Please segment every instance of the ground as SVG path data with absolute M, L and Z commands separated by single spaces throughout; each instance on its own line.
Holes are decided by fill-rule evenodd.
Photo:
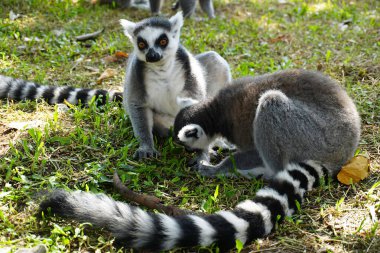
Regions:
M 185 21 L 181 36 L 183 45 L 194 53 L 216 50 L 230 63 L 234 77 L 260 74 L 288 68 L 303 68 L 321 71 L 340 81 L 354 100 L 362 117 L 362 136 L 358 152 L 370 158 L 371 172 L 368 178 L 355 185 L 346 186 L 333 181 L 329 186 L 317 189 L 308 195 L 300 213 L 288 219 L 270 236 L 247 245 L 242 252 L 378 252 L 380 248 L 380 232 L 378 220 L 380 215 L 380 176 L 379 172 L 380 154 L 380 2 L 371 0 L 351 1 L 311 1 L 215 0 L 217 19 L 207 20 L 200 11 L 195 18 Z M 58 219 L 37 220 L 35 216 L 41 196 L 48 190 L 55 188 L 76 189 L 107 193 L 117 199 L 121 199 L 112 186 L 112 172 L 117 169 L 122 178 L 133 190 L 157 196 L 167 204 L 174 204 L 183 208 L 210 213 L 222 209 L 232 208 L 240 201 L 253 196 L 264 183 L 258 180 L 215 178 L 205 179 L 185 165 L 191 156 L 170 140 L 156 142 L 163 156 L 159 159 L 141 162 L 132 161 L 132 154 L 139 145 L 133 136 L 129 119 L 116 104 L 110 104 L 101 110 L 94 107 L 65 109 L 33 101 L 19 103 L 0 99 L 0 247 L 10 250 L 44 244 L 53 252 L 118 252 L 112 245 L 113 239 L 107 231 L 99 231 L 85 225 Z M 2 0 L 0 6 L 0 74 L 27 79 L 48 84 L 121 90 L 124 77 L 125 60 L 109 61 L 110 57 L 119 51 L 130 53 L 132 46 L 121 30 L 118 20 L 124 18 L 137 21 L 150 15 L 148 11 L 131 9 L 120 10 L 110 6 L 92 5 L 86 1 L 62 0 Z M 106 29 L 95 41 L 76 42 L 75 36 L 96 31 L 102 28 Z M 114 69 L 115 75 L 98 83 L 97 78 L 108 68 Z M 163 13 L 171 16 L 170 1 L 166 1 Z M 191 251 L 208 250 L 195 248 Z M 16 14 L 22 15 L 14 20 Z

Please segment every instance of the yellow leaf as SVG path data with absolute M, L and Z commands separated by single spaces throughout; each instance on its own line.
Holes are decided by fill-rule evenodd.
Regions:
M 356 183 L 368 177 L 369 173 L 369 159 L 363 156 L 355 156 L 349 161 L 345 164 L 337 175 L 338 181 L 346 185 L 349 185 L 353 183 Z

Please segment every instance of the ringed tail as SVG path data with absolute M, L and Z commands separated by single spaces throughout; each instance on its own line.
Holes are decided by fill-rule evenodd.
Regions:
M 108 91 L 101 89 L 74 88 L 69 86 L 53 86 L 41 85 L 33 82 L 0 75 L 0 99 L 6 98 L 18 101 L 43 99 L 50 104 L 56 104 L 63 103 L 65 100 L 71 104 L 77 105 L 78 104 L 88 104 L 95 96 L 97 105 L 103 105 L 107 103 L 107 101 L 122 101 L 122 93 L 120 92 Z
M 112 199 L 103 194 L 94 194 L 80 191 L 68 192 L 61 190 L 55 190 L 41 203 L 39 213 L 44 212 L 44 214 L 52 213 L 64 217 L 74 219 L 81 222 L 89 222 L 96 226 L 108 229 L 115 236 L 117 244 L 140 250 L 154 251 L 167 250 L 178 247 L 209 246 L 213 244 L 217 245 L 222 252 L 236 247 L 236 239 L 246 245 L 255 239 L 265 237 L 274 230 L 276 223 L 293 214 L 297 211 L 297 202 L 301 203 L 306 192 L 319 185 L 321 179 L 328 180 L 328 172 L 323 166 L 311 161 L 301 163 L 288 164 L 285 169 L 274 177 L 268 186 L 259 190 L 253 199 L 241 202 L 231 211 L 219 211 L 213 214 L 203 216 L 187 215 L 171 217 L 164 214 L 147 212 L 139 208 Z

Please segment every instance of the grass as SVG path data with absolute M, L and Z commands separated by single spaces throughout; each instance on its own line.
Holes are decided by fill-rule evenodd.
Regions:
M 380 3 L 368 0 L 358 1 L 284 1 L 215 1 L 217 19 L 203 21 L 187 20 L 182 30 L 182 42 L 193 54 L 215 49 L 230 63 L 234 77 L 260 74 L 288 68 L 304 68 L 323 71 L 342 83 L 353 98 L 362 117 L 362 137 L 359 150 L 371 159 L 371 175 L 357 185 L 345 186 L 334 182 L 309 194 L 300 213 L 288 219 L 270 237 L 253 242 L 244 248 L 242 252 L 378 252 L 380 245 L 380 232 L 378 220 L 380 215 L 380 177 L 379 173 L 380 155 L 380 36 Z M 190 156 L 181 148 L 174 145 L 171 140 L 158 140 L 157 145 L 162 154 L 160 159 L 135 163 L 131 158 L 138 145 L 133 136 L 129 119 L 117 105 L 111 103 L 101 110 L 94 107 L 84 108 L 71 108 L 68 112 L 44 103 L 28 102 L 18 103 L 0 100 L 0 247 L 14 251 L 19 248 L 45 244 L 51 252 L 118 252 L 112 245 L 113 239 L 107 231 L 100 231 L 85 225 L 57 219 L 40 221 L 34 217 L 42 194 L 51 188 L 79 189 L 94 192 L 104 192 L 120 200 L 120 197 L 112 188 L 112 173 L 116 169 L 133 190 L 155 195 L 168 204 L 174 204 L 193 210 L 208 212 L 231 208 L 240 201 L 253 196 L 263 183 L 257 180 L 216 178 L 212 179 L 203 178 L 185 166 Z M 84 1 L 6 0 L 0 2 L 0 74 L 38 81 L 45 84 L 70 85 L 81 87 L 99 87 L 120 90 L 124 77 L 125 63 L 105 63 L 103 58 L 118 51 L 130 52 L 133 47 L 122 33 L 118 21 L 122 17 L 136 21 L 149 16 L 149 11 L 120 10 L 107 6 L 92 6 Z M 95 31 L 103 27 L 107 29 L 97 40 L 81 43 L 74 40 L 75 36 Z M 107 68 L 114 68 L 118 74 L 100 84 L 96 83 L 98 76 Z M 13 122 L 35 122 L 37 126 L 19 131 L 8 125 Z M 24 16 L 13 21 L 8 18 L 11 10 Z M 168 14 L 170 4 L 166 3 L 163 13 Z M 345 20 L 351 20 L 346 28 L 340 26 Z

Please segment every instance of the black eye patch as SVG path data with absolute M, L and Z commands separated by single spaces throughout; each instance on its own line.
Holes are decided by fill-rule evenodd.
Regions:
M 137 45 L 140 50 L 144 50 L 144 49 L 148 48 L 148 44 L 146 40 L 139 36 L 137 38 Z
M 164 48 L 168 45 L 169 41 L 169 40 L 166 34 L 162 34 L 162 36 L 161 34 L 155 42 L 155 45 L 159 47 Z
M 191 129 L 193 130 L 189 130 L 185 132 L 185 136 L 188 138 L 192 137 L 194 138 L 198 138 L 198 130 L 196 129 Z

